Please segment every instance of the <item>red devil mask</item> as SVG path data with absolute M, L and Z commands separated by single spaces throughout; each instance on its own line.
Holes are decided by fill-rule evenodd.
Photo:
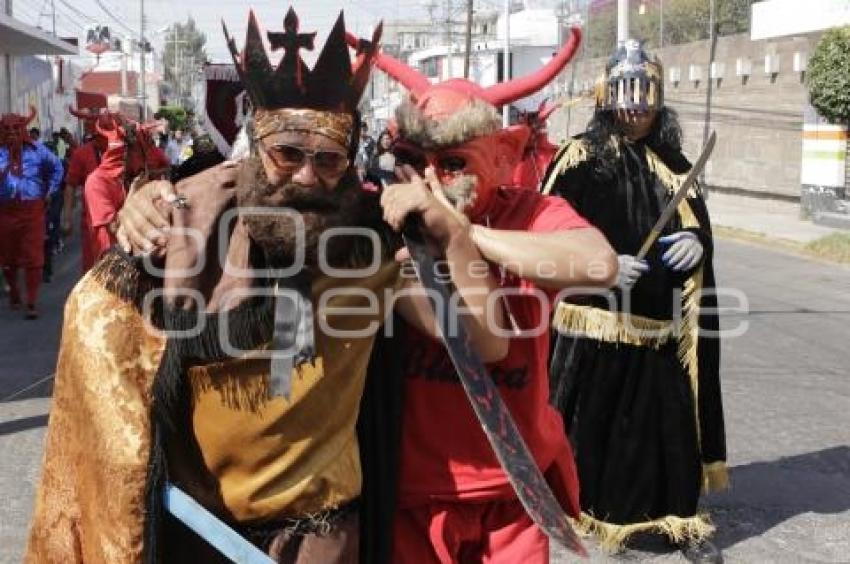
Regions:
M 382 53 L 375 55 L 375 65 L 410 91 L 410 101 L 401 105 L 395 113 L 403 149 L 417 148 L 423 153 L 419 162 L 436 164 L 438 174 L 445 179 L 446 173 L 459 173 L 461 159 L 449 158 L 464 153 L 466 165 L 462 171 L 477 178 L 474 203 L 466 211 L 474 219 L 485 210 L 493 194 L 498 187 L 509 183 L 513 169 L 520 160 L 532 129 L 527 124 L 520 124 L 503 129 L 497 108 L 532 94 L 547 85 L 562 70 L 575 54 L 581 38 L 580 30 L 573 27 L 570 39 L 546 65 L 532 74 L 485 88 L 469 80 L 456 78 L 435 84 L 417 70 L 398 60 Z M 350 45 L 360 51 L 371 47 L 368 41 L 360 40 L 349 34 L 347 39 Z M 440 167 L 440 162 L 453 166 Z
M 9 152 L 9 167 L 12 174 L 20 175 L 22 168 L 22 157 L 23 143 L 30 143 L 30 138 L 27 128 L 28 124 L 34 120 L 37 114 L 36 109 L 31 106 L 29 115 L 25 116 L 14 114 L 3 114 L 0 118 L 0 146 L 8 148 Z
M 151 133 L 159 125 L 155 123 L 140 124 L 119 113 L 104 113 L 99 116 L 95 123 L 96 134 L 106 139 L 107 148 L 101 160 L 100 169 L 110 175 L 117 178 L 123 175 L 127 178 L 133 177 L 143 172 L 149 174 L 151 169 L 156 169 L 167 167 L 167 160 L 159 149 L 154 144 Z
M 68 109 L 69 113 L 82 121 L 85 133 L 93 135 L 98 148 L 103 153 L 107 148 L 107 142 L 105 138 L 97 132 L 96 125 L 99 121 L 104 128 L 110 128 L 109 123 L 111 119 L 110 114 L 105 108 L 82 110 L 75 109 L 69 105 Z
M 557 110 L 561 107 L 561 103 L 549 103 L 545 100 L 543 100 L 536 111 L 522 113 L 519 120 L 531 129 L 531 136 L 525 152 L 528 153 L 540 148 L 549 149 L 554 148 L 547 136 L 546 127 L 548 118 Z

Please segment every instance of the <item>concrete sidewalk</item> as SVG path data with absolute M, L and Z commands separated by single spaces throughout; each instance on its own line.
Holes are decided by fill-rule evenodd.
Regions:
M 811 220 L 800 219 L 800 204 L 792 202 L 725 193 L 708 189 L 707 204 L 713 225 L 742 230 L 763 235 L 770 239 L 779 239 L 803 245 L 834 233 L 850 234 L 850 230 L 837 229 L 814 224 Z

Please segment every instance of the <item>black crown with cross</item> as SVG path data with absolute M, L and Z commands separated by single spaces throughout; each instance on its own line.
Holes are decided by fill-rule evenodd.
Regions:
M 299 33 L 299 18 L 290 6 L 284 19 L 284 32 L 267 32 L 271 50 L 284 49 L 284 55 L 278 66 L 274 69 L 266 52 L 254 12 L 250 12 L 245 44 L 241 53 L 237 50 L 235 42 L 222 21 L 224 33 L 238 73 L 255 109 L 306 108 L 319 110 L 354 113 L 367 83 L 382 28 L 381 23 L 377 26 L 369 49 L 359 52 L 352 63 L 345 37 L 345 26 L 342 11 L 338 17 L 313 69 L 308 69 L 299 52 L 301 48 L 312 50 L 316 33 Z

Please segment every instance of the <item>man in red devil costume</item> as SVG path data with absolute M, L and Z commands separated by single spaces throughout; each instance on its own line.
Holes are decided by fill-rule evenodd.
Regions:
M 45 209 L 47 200 L 58 192 L 63 172 L 61 162 L 43 144 L 31 142 L 26 126 L 37 116 L 34 107 L 28 116 L 7 113 L 0 118 L 0 264 L 10 288 L 9 294 L 10 306 L 17 309 L 22 305 L 18 282 L 18 269 L 24 269 L 27 289 L 26 302 L 26 319 L 38 318 L 36 303 L 44 265 Z
M 531 111 L 521 114 L 521 122 L 528 126 L 532 133 L 524 150 L 522 162 L 514 169 L 513 181 L 514 185 L 523 187 L 538 188 L 552 159 L 557 152 L 558 146 L 549 141 L 547 127 L 547 121 L 551 114 L 560 108 L 560 103 L 547 104 L 544 99 L 537 111 Z
M 108 120 L 106 114 L 90 111 L 84 112 L 69 107 L 69 113 L 82 120 L 86 135 L 92 137 L 73 151 L 71 155 L 65 180 L 64 199 L 64 207 L 62 217 L 62 230 L 66 237 L 72 233 L 74 203 L 78 187 L 81 193 L 90 174 L 98 167 L 107 148 L 107 141 L 105 137 L 97 132 L 95 125 L 100 116 L 104 115 L 104 121 Z M 93 239 L 84 200 L 80 224 L 81 229 L 82 251 L 82 272 L 85 273 L 94 264 L 96 256 L 91 246 Z
M 538 182 L 522 187 L 510 186 L 513 172 L 522 157 L 533 129 L 526 123 L 502 129 L 498 108 L 543 88 L 568 63 L 581 37 L 576 29 L 571 39 L 550 63 L 532 75 L 487 88 L 459 78 L 434 85 L 417 71 L 382 53 L 375 58 L 377 66 L 410 90 L 410 100 L 397 109 L 398 138 L 396 156 L 404 178 L 418 171 L 441 185 L 469 225 L 474 242 L 493 269 L 499 268 L 503 295 L 499 298 L 512 327 L 505 357 L 487 366 L 523 437 L 565 511 L 578 517 L 578 486 L 572 454 L 559 413 L 548 404 L 549 388 L 547 373 L 549 341 L 547 325 L 557 291 L 572 286 L 604 286 L 612 284 L 616 270 L 614 254 L 601 235 L 564 202 L 532 192 Z M 526 514 L 475 417 L 443 344 L 411 327 L 403 337 L 403 373 L 406 389 L 401 431 L 401 450 L 393 556 L 393 563 L 445 563 L 470 561 L 548 563 L 549 539 Z
M 141 174 L 142 181 L 158 176 L 168 170 L 168 160 L 163 151 L 156 147 L 150 132 L 156 125 L 143 126 L 118 113 L 102 115 L 95 124 L 97 135 L 105 139 L 107 148 L 99 165 L 86 179 L 84 193 L 85 222 L 87 229 L 82 235 L 89 240 L 84 244 L 89 250 L 92 264 L 110 247 L 116 242 L 115 233 L 117 229 L 116 217 L 123 204 L 131 181 Z

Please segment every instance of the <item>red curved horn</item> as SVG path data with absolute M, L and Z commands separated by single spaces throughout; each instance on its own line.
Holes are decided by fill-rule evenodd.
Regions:
M 431 83 L 429 79 L 418 71 L 401 61 L 390 56 L 379 52 L 375 57 L 375 65 L 391 77 L 401 83 L 404 87 L 410 91 L 414 98 L 418 97 L 422 93 L 431 87 Z
M 105 120 L 97 119 L 95 122 L 95 129 L 98 134 L 108 139 L 111 132 L 116 130 L 117 126 L 115 122 L 115 117 L 107 114 L 108 115 L 102 116 L 108 118 Z M 108 130 L 104 129 L 101 125 L 104 120 L 112 127 Z
M 582 35 L 580 28 L 574 27 L 571 30 L 571 38 L 553 58 L 544 66 L 530 75 L 498 84 L 485 89 L 482 97 L 495 106 L 501 106 L 527 96 L 541 89 L 553 79 L 570 61 L 580 45 Z M 379 61 L 378 66 L 382 68 Z
M 33 121 L 36 117 L 37 115 L 37 111 L 34 105 L 30 105 L 30 113 L 29 115 L 25 117 L 24 124 L 28 124 Z
M 432 85 L 428 79 L 415 69 L 393 57 L 377 52 L 374 57 L 376 66 L 391 77 L 398 81 L 416 97 Z M 346 40 L 350 47 L 361 50 L 364 46 L 362 40 L 347 32 L 346 35 Z
M 545 122 L 551 115 L 553 113 L 561 107 L 562 103 L 554 103 L 545 107 L 541 103 L 541 109 L 538 114 L 538 121 Z
M 68 110 L 70 114 L 82 120 L 94 120 L 98 118 L 98 114 L 90 111 L 81 111 L 76 109 L 69 105 Z

